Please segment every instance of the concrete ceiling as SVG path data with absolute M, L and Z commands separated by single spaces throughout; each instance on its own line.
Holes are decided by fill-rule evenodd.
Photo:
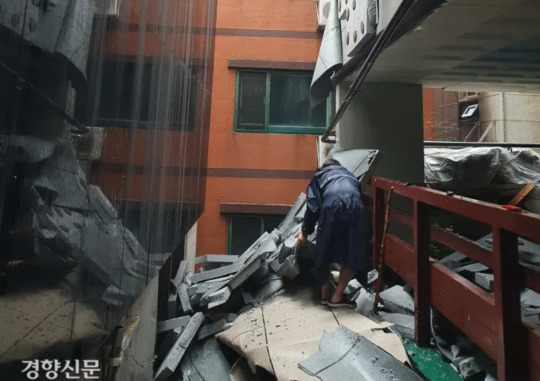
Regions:
M 383 52 L 375 64 L 367 80 L 373 82 L 420 83 L 428 87 L 443 88 L 450 91 L 503 91 L 540 93 L 540 0 L 451 0 L 428 18 L 415 30 L 404 36 Z M 354 73 L 348 78 L 354 78 Z

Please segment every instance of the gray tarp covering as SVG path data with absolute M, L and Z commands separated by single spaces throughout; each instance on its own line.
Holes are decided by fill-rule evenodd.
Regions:
M 330 0 L 330 9 L 325 30 L 323 36 L 310 89 L 310 94 L 311 106 L 313 107 L 325 100 L 332 89 L 332 85 L 330 79 L 335 69 L 343 63 L 340 21 L 338 15 L 337 0 Z
M 520 185 L 530 183 L 540 184 L 540 155 L 531 150 L 521 150 L 513 152 L 499 147 L 472 147 L 461 149 L 433 148 L 425 148 L 425 176 L 426 182 L 436 183 L 436 187 L 440 189 L 457 191 L 488 187 L 494 184 L 513 184 Z

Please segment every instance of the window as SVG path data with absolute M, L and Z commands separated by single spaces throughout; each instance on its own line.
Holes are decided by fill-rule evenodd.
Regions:
M 103 127 L 131 127 L 133 123 L 135 102 L 136 86 L 141 85 L 141 97 L 138 102 L 139 107 L 137 121 L 137 128 L 152 128 L 155 118 L 150 115 L 150 103 L 152 87 L 152 75 L 153 65 L 150 61 L 143 64 L 141 78 L 136 80 L 136 64 L 132 62 L 104 61 L 103 66 L 97 125 Z M 195 121 L 197 86 L 197 78 L 184 66 L 178 65 L 173 74 L 172 93 L 177 95 L 173 97 L 175 101 L 171 106 L 170 116 L 166 122 L 172 129 L 194 130 Z M 187 114 L 183 111 L 187 109 Z
M 285 216 L 279 215 L 245 215 L 233 215 L 229 217 L 229 227 L 228 250 L 228 254 L 240 255 L 252 245 L 265 231 L 270 232 L 277 228 Z
M 312 77 L 310 73 L 289 72 L 239 71 L 237 75 L 237 93 L 235 130 L 245 132 L 291 133 L 310 134 L 324 134 L 327 122 L 327 102 L 323 102 L 313 109 L 310 108 L 309 91 Z

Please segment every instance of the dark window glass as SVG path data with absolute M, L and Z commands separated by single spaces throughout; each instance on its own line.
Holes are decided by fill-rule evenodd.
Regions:
M 98 117 L 98 126 L 131 127 L 134 120 L 138 121 L 137 128 L 150 128 L 154 121 L 149 112 L 152 87 L 152 74 L 153 66 L 151 62 L 143 64 L 142 75 L 138 81 L 136 77 L 136 64 L 131 62 L 104 61 Z M 170 129 L 178 129 L 193 130 L 195 123 L 197 92 L 197 79 L 184 66 L 178 65 L 171 74 L 172 86 L 171 95 L 175 96 L 175 100 L 171 105 L 171 114 L 167 123 Z M 141 93 L 140 102 L 135 100 L 136 92 L 139 85 Z M 137 116 L 135 106 L 140 104 Z M 184 112 L 187 108 L 188 112 Z
M 246 250 L 260 237 L 262 228 L 262 220 L 260 216 L 245 215 L 247 216 L 232 216 L 230 220 L 230 240 L 229 242 L 230 254 L 236 255 L 240 255 Z
M 283 220 L 285 216 L 279 215 L 267 215 L 263 216 L 263 222 L 264 226 L 263 227 L 264 231 L 271 233 L 274 229 L 276 229 Z
M 316 127 L 324 127 L 326 122 L 326 102 L 323 102 L 312 110 L 310 106 L 309 95 L 309 91 L 311 80 L 310 76 L 271 74 L 271 88 L 269 115 L 269 124 L 279 126 Z
M 239 76 L 238 113 L 237 117 L 239 129 L 250 130 L 265 130 L 265 108 L 266 86 L 266 73 L 259 73 L 241 72 Z
M 129 125 L 133 119 L 144 122 L 148 122 L 149 114 L 150 94 L 151 86 L 152 66 L 150 62 L 143 65 L 142 76 L 140 79 L 141 95 L 139 115 L 134 115 L 135 95 L 138 84 L 136 78 L 136 64 L 132 62 L 127 62 L 105 61 L 103 67 L 100 97 L 98 123 L 102 126 L 118 126 Z
M 229 253 L 235 255 L 240 255 L 246 251 L 265 231 L 269 233 L 276 229 L 285 217 L 281 215 L 239 215 L 239 216 L 230 216 L 230 222 Z

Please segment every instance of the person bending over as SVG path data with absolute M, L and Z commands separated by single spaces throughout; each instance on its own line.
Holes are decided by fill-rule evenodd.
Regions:
M 298 236 L 299 244 L 303 243 L 314 230 L 318 221 L 314 265 L 314 269 L 321 287 L 321 303 L 333 307 L 342 307 L 355 308 L 356 304 L 345 299 L 343 292 L 348 283 L 356 274 L 360 281 L 365 284 L 366 273 L 365 268 L 366 242 L 362 220 L 363 214 L 363 206 L 360 195 L 360 186 L 356 177 L 336 160 L 328 159 L 312 178 L 307 189 L 307 206 L 301 231 Z M 329 288 L 330 270 L 333 263 L 341 265 L 338 283 L 333 294 L 329 298 Z

